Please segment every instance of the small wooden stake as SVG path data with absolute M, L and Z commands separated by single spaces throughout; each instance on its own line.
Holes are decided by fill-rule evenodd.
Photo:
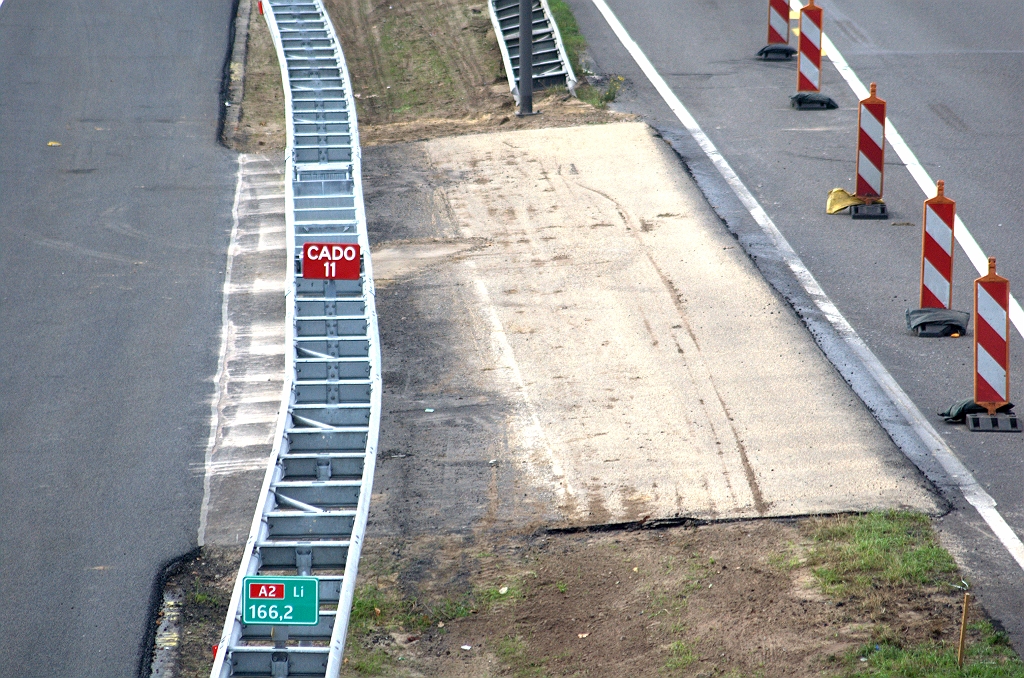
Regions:
M 958 667 L 962 668 L 963 666 L 965 651 L 966 631 L 970 594 L 965 592 L 964 594 L 963 611 L 960 630 L 958 653 Z

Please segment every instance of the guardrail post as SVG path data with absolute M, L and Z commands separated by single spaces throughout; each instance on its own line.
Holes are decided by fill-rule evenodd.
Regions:
M 533 41 L 533 0 L 519 0 L 519 80 L 518 84 L 519 100 L 519 107 L 518 116 L 534 115 L 532 98 L 533 80 L 532 55 Z

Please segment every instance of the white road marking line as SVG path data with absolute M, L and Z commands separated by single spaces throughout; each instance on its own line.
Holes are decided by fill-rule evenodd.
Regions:
M 888 117 L 885 124 L 885 136 L 890 145 L 907 168 L 927 198 L 935 197 L 936 191 L 936 184 L 898 132 Z M 955 221 L 954 236 L 980 275 L 986 275 L 988 271 L 988 259 L 960 217 L 956 214 Z M 827 35 L 823 35 L 823 45 L 827 52 L 827 56 L 859 99 L 863 99 L 869 96 L 868 89 L 848 64 Z M 1019 333 L 1024 337 L 1024 310 L 1016 298 L 1011 295 L 1010 302 L 1010 319 Z M 792 8 L 802 8 L 800 0 L 789 0 Z
M 964 495 L 965 499 L 976 509 L 1020 567 L 1024 570 L 1024 544 L 995 508 L 996 502 L 982 487 L 867 346 L 829 298 L 758 202 L 629 34 L 604 0 L 592 0 L 615 34 L 666 103 L 713 163 L 744 206 L 772 242 L 805 291 L 854 353 L 863 363 L 867 371 L 909 422 L 922 441 Z M 910 158 L 928 183 L 928 189 L 915 174 L 923 190 L 934 192 L 934 184 L 887 119 L 886 136 L 905 162 L 911 168 Z M 823 34 L 823 43 L 833 63 L 841 62 L 849 75 L 843 74 L 859 98 L 866 98 L 869 93 L 827 37 Z M 975 258 L 961 240 L 965 236 L 980 255 L 981 251 L 957 216 L 958 240 L 976 266 Z M 1011 320 L 1015 310 L 1020 320 L 1024 321 L 1024 314 L 1016 300 L 1012 299 Z M 800 8 L 799 0 L 791 0 L 791 7 Z M 987 273 L 987 260 L 982 253 L 981 257 Z

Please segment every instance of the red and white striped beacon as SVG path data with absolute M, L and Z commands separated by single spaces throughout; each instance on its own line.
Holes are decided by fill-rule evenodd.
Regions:
M 951 309 L 954 247 L 954 227 L 956 202 L 944 196 L 944 181 L 937 181 L 937 196 L 925 201 L 922 225 L 922 254 L 920 300 L 920 308 L 944 308 Z
M 790 32 L 789 9 L 787 0 L 769 0 L 768 15 L 768 45 L 783 44 L 788 45 Z
M 974 401 L 993 415 L 1009 401 L 1009 280 L 996 274 L 996 257 L 989 257 L 988 274 L 975 280 L 975 310 L 974 314 L 975 332 L 975 352 Z
M 799 17 L 798 68 L 797 92 L 820 92 L 821 80 L 821 45 L 823 10 L 815 5 L 814 0 L 810 0 L 809 4 L 801 9 Z
M 858 116 L 858 138 L 856 172 L 856 195 L 868 204 L 872 204 L 883 197 L 884 170 L 886 102 L 876 96 L 876 83 L 871 83 L 869 97 L 860 101 Z

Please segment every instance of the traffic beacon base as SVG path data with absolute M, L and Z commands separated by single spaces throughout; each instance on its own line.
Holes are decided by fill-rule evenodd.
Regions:
M 755 55 L 766 61 L 771 61 L 792 60 L 792 57 L 797 53 L 796 49 L 788 45 L 776 44 L 770 44 L 760 49 Z
M 873 202 L 875 203 L 860 205 L 853 205 L 850 209 L 851 219 L 888 219 L 889 217 L 885 203 L 881 202 Z
M 838 104 L 830 97 L 819 92 L 800 92 L 790 97 L 792 107 L 798 110 L 829 110 L 838 108 Z
M 956 203 L 944 195 L 944 181 L 938 180 L 936 189 L 937 195 L 923 203 L 922 236 L 920 280 L 920 308 L 906 311 L 907 327 L 921 337 L 958 337 L 966 334 L 970 316 L 967 312 L 953 310 L 951 305 L 952 295 L 953 260 L 955 249 L 954 230 Z
M 1009 281 L 996 273 L 996 257 L 989 257 L 988 274 L 975 280 L 974 339 L 974 403 L 987 412 L 970 413 L 967 417 L 967 424 L 970 431 L 985 432 L 1021 432 L 1021 426 L 1009 403 L 1010 380 L 1009 303 L 1010 296 Z
M 999 413 L 992 415 L 985 413 L 967 415 L 966 422 L 969 430 L 973 432 L 996 432 L 1019 433 L 1022 431 L 1020 422 L 1015 413 L 1011 412 L 1009 413 Z

